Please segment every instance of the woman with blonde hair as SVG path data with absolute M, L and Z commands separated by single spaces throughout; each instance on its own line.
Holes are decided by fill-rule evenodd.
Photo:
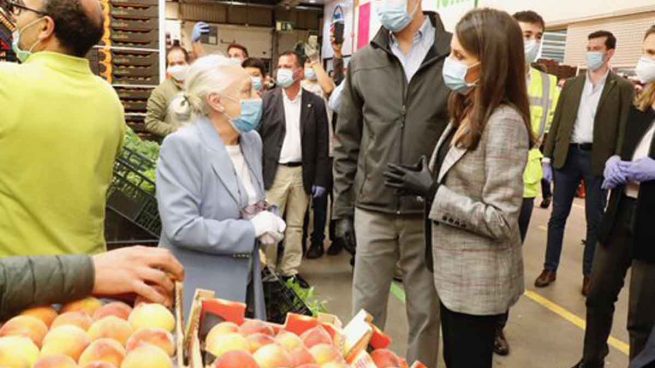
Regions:
M 603 367 L 605 358 L 609 352 L 607 342 L 612 326 L 615 303 L 622 288 L 627 271 L 631 267 L 628 319 L 628 329 L 630 337 L 630 360 L 634 359 L 645 347 L 648 337 L 655 324 L 655 243 L 655 230 L 653 218 L 655 211 L 655 24 L 646 33 L 643 44 L 643 54 L 636 67 L 637 76 L 644 85 L 642 92 L 637 96 L 622 133 L 621 152 L 608 160 L 605 165 L 603 189 L 611 189 L 610 200 L 599 230 L 599 245 L 596 251 L 592 269 L 590 289 L 586 303 L 587 309 L 583 359 L 573 367 Z
M 262 102 L 252 85 L 251 79 L 246 71 L 237 63 L 222 56 L 212 55 L 198 59 L 190 68 L 185 81 L 185 93 L 173 103 L 176 113 L 192 115 L 191 122 L 166 138 L 163 143 L 157 169 L 157 196 L 162 223 L 160 247 L 169 248 L 185 267 L 185 308 L 188 312 L 196 288 L 214 290 L 218 298 L 248 303 L 252 307 L 257 318 L 266 318 L 260 268 L 259 245 L 274 245 L 280 240 L 285 229 L 285 223 L 275 214 L 265 209 L 263 203 L 265 196 L 262 177 L 262 142 L 256 130 L 260 123 L 262 112 Z

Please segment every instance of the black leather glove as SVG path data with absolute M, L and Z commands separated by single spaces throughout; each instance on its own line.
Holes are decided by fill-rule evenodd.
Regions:
M 338 219 L 335 225 L 335 236 L 337 240 L 342 242 L 344 249 L 350 253 L 355 255 L 356 247 L 356 243 L 354 226 L 354 222 L 352 218 L 341 218 L 343 219 Z
M 429 200 L 433 198 L 436 192 L 438 185 L 428 167 L 427 158 L 423 155 L 419 160 L 418 164 L 414 166 L 408 166 L 392 164 L 388 164 L 388 170 L 384 173 L 386 186 L 396 189 L 400 195 L 411 195 L 420 196 Z

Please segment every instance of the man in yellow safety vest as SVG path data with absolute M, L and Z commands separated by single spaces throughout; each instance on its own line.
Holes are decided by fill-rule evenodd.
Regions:
M 538 138 L 539 145 L 529 151 L 528 162 L 524 174 L 524 187 L 523 202 L 519 219 L 519 227 L 522 240 L 525 240 L 526 235 L 534 205 L 534 201 L 541 189 L 541 181 L 543 174 L 541 160 L 543 156 L 539 147 L 552 122 L 559 95 L 556 77 L 530 66 L 530 64 L 537 60 L 541 50 L 541 44 L 545 28 L 545 22 L 540 15 L 532 11 L 522 11 L 513 15 L 519 24 L 523 33 L 524 41 L 526 62 L 528 65 L 527 84 L 530 107 L 532 133 Z M 500 318 L 496 333 L 496 337 L 494 351 L 501 356 L 509 354 L 509 345 L 504 335 L 503 330 L 507 322 L 508 314 L 504 318 Z

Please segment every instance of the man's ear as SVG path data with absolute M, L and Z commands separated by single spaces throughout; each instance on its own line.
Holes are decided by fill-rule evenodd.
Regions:
M 45 16 L 41 26 L 40 27 L 40 31 L 38 37 L 40 41 L 43 41 L 49 39 L 50 37 L 54 37 L 55 31 L 55 24 L 54 19 L 49 16 Z

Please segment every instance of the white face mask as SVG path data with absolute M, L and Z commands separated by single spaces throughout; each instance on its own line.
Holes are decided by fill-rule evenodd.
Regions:
M 655 59 L 646 56 L 642 56 L 639 61 L 635 69 L 637 76 L 643 84 L 647 84 L 655 82 Z
M 527 64 L 534 63 L 537 59 L 541 50 L 541 43 L 535 39 L 532 39 L 524 42 L 524 50 Z
M 179 82 L 183 82 L 185 80 L 188 70 L 188 65 L 174 65 L 176 66 L 172 66 L 168 67 L 167 72 L 172 78 Z

